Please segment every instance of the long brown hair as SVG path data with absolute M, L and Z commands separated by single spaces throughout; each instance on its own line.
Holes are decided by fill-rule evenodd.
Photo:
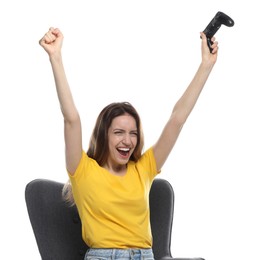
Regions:
M 100 166 L 103 166 L 106 162 L 109 155 L 108 142 L 108 130 L 114 118 L 125 114 L 129 114 L 135 119 L 137 128 L 137 144 L 134 151 L 129 159 L 136 162 L 141 156 L 144 144 L 144 139 L 141 122 L 140 118 L 135 108 L 128 102 L 115 102 L 108 105 L 102 110 L 97 118 L 96 123 L 91 136 L 88 150 L 87 155 L 91 158 L 97 161 Z M 74 201 L 70 181 L 68 181 L 64 186 L 62 192 L 63 198 L 71 205 L 75 205 Z

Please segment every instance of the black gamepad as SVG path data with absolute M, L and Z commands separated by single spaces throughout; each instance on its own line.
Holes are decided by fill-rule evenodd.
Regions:
M 225 13 L 218 11 L 214 17 L 207 26 L 204 31 L 203 31 L 207 38 L 208 46 L 210 50 L 211 53 L 212 51 L 211 45 L 214 43 L 211 40 L 211 39 L 221 26 L 223 24 L 226 26 L 231 27 L 234 25 L 234 21 L 227 15 Z

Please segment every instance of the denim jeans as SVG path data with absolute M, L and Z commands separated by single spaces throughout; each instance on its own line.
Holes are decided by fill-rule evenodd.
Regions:
M 154 260 L 153 252 L 152 249 L 97 249 L 93 248 L 88 250 L 85 256 L 84 260 L 135 260 L 142 260 L 140 259 L 147 260 Z

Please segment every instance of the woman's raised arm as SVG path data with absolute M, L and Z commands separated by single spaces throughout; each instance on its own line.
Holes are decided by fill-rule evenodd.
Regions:
M 49 56 L 50 62 L 52 67 L 57 93 L 59 102 L 64 119 L 65 152 L 66 156 L 66 166 L 69 173 L 74 174 L 78 164 L 81 158 L 82 152 L 82 134 L 80 117 L 76 107 L 74 103 L 73 99 L 67 79 L 65 71 L 62 60 L 62 56 L 61 52 L 63 40 L 63 35 L 59 29 L 55 28 L 50 28 L 48 32 L 43 36 L 39 42 Z
M 213 50 L 211 54 L 207 45 L 207 40 L 205 34 L 201 32 L 202 43 L 201 47 L 202 55 L 202 60 L 200 65 L 192 80 L 187 88 L 181 97 L 177 102 L 174 107 L 170 117 L 164 128 L 160 137 L 156 144 L 153 146 L 157 165 L 157 170 L 160 170 L 167 158 L 175 144 L 183 126 L 194 107 L 206 82 L 215 63 L 217 59 L 218 48 L 218 44 L 215 40 L 215 38 L 212 39 L 213 43 L 212 48 Z

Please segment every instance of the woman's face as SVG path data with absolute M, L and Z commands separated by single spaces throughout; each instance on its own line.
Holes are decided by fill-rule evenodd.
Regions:
M 129 114 L 124 114 L 113 119 L 111 125 L 108 130 L 108 140 L 109 154 L 107 164 L 108 168 L 115 170 L 116 169 L 120 169 L 127 164 L 137 144 L 138 137 L 138 133 L 135 119 Z

